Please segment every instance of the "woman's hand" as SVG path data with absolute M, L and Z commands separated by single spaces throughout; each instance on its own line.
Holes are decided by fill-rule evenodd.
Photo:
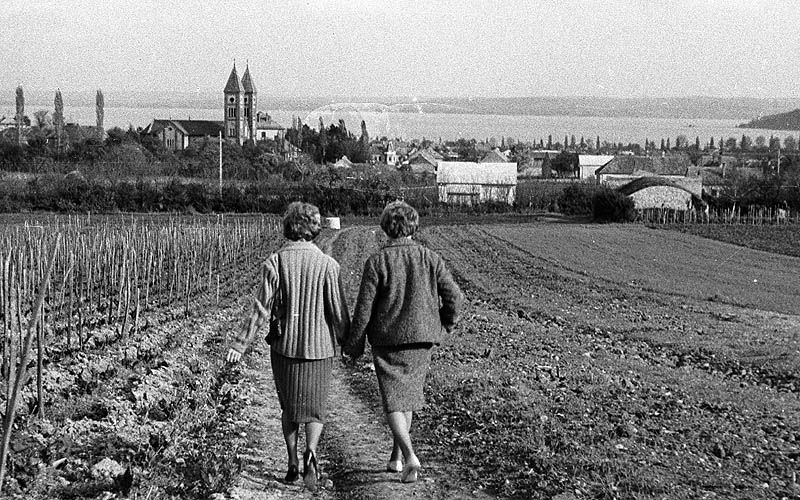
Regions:
M 226 359 L 229 363 L 233 363 L 234 364 L 239 362 L 241 358 L 241 353 L 240 353 L 234 349 L 230 348 L 228 352 Z

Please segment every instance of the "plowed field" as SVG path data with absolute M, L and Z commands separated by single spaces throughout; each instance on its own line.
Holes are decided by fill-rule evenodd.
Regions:
M 445 257 L 471 301 L 459 332 L 441 349 L 431 376 L 431 410 L 422 421 L 431 442 L 441 443 L 448 460 L 466 465 L 473 477 L 503 495 L 542 498 L 558 495 L 610 498 L 790 498 L 798 494 L 796 479 L 800 423 L 797 393 L 800 386 L 800 306 L 799 259 L 758 251 L 674 232 L 657 231 L 634 225 L 589 226 L 562 224 L 433 227 L 423 233 L 424 242 Z

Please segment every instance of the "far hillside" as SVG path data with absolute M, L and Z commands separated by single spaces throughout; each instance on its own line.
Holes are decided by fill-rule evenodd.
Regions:
M 772 115 L 752 120 L 748 123 L 739 125 L 740 128 L 756 128 L 776 130 L 800 130 L 800 109 L 796 109 L 789 112 Z

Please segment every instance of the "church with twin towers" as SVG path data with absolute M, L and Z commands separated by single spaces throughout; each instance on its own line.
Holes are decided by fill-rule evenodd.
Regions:
M 257 91 L 248 63 L 240 80 L 234 60 L 233 67 L 223 90 L 222 121 L 214 120 L 170 119 L 155 119 L 143 132 L 158 137 L 168 151 L 181 151 L 210 138 L 215 138 L 221 135 L 225 140 L 241 145 L 250 141 L 255 142 L 274 139 L 282 152 L 286 147 L 284 143 L 285 128 L 271 119 L 269 113 L 258 111 Z
M 250 72 L 248 63 L 240 81 L 234 60 L 233 67 L 224 89 L 224 126 L 223 135 L 228 140 L 235 141 L 241 144 L 249 140 L 257 140 L 257 91 Z

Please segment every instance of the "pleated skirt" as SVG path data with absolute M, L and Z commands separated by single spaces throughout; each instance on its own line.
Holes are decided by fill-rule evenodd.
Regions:
M 432 344 L 424 343 L 388 347 L 372 346 L 373 359 L 383 406 L 385 412 L 408 411 L 414 411 L 422 409 L 425 403 L 423 391 L 425 380 L 430 367 Z
M 289 421 L 297 423 L 317 422 L 324 423 L 327 412 L 327 403 L 329 391 L 329 385 L 333 363 L 333 358 L 306 360 L 285 357 L 271 349 L 271 361 L 273 376 L 281 408 L 286 415 Z

